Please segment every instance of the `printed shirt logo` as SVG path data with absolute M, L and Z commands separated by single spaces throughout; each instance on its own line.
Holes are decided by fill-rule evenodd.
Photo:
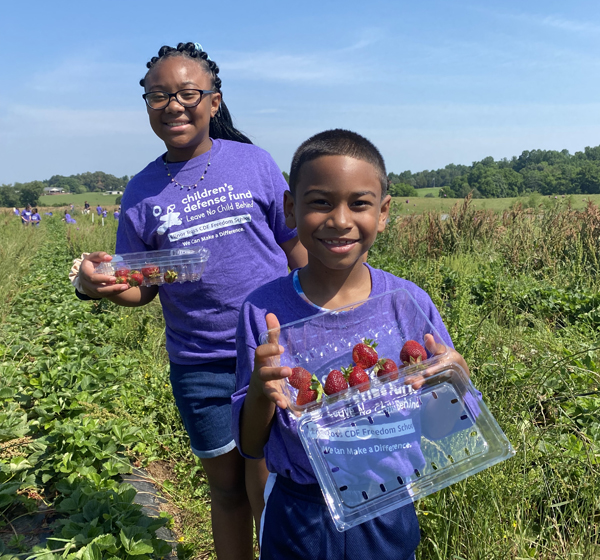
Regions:
M 248 210 L 254 206 L 253 196 L 250 190 L 243 192 L 236 193 L 233 185 L 224 182 L 223 186 L 210 189 L 205 188 L 201 190 L 186 194 L 180 202 L 181 207 L 175 210 L 179 203 L 169 205 L 164 213 L 160 205 L 153 206 L 153 216 L 163 222 L 156 231 L 158 235 L 163 235 L 174 226 L 190 224 L 190 227 L 168 233 L 168 239 L 172 242 L 200 235 L 201 238 L 183 242 L 183 245 L 214 239 L 217 235 L 209 232 L 233 226 L 240 226 L 253 220 Z M 217 237 L 244 232 L 244 227 L 229 229 L 219 233 Z M 219 217 L 218 214 L 235 212 L 235 210 L 245 212 L 235 216 Z M 205 223 L 207 218 L 211 221 Z
M 181 219 L 179 218 L 180 214 L 179 212 L 174 212 L 175 208 L 175 205 L 168 205 L 166 214 L 161 216 L 162 212 L 162 208 L 159 206 L 155 206 L 153 209 L 153 215 L 156 217 L 160 216 L 160 221 L 164 222 L 157 230 L 158 235 L 162 235 L 172 226 L 177 225 L 181 225 L 182 223 Z

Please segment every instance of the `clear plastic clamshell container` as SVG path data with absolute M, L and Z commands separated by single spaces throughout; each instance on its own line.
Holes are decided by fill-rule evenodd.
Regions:
M 398 373 L 379 378 L 371 370 L 369 382 L 304 406 L 295 405 L 297 391 L 286 381 L 281 388 L 287 396 L 290 408 L 298 418 L 298 433 L 312 466 L 337 530 L 343 531 L 444 488 L 512 456 L 514 450 L 459 364 L 453 363 L 446 352 L 400 369 Z M 285 352 L 280 356 L 280 364 L 292 367 L 302 366 L 324 383 L 329 371 L 351 363 L 353 346 L 367 337 L 376 340 L 379 357 L 390 358 L 400 364 L 399 353 L 407 339 L 418 340 L 422 345 L 425 334 L 431 334 L 437 343 L 444 342 L 412 297 L 404 290 L 396 290 L 353 305 L 282 326 L 277 334 Z M 262 333 L 260 342 L 265 342 L 270 333 Z
M 98 265 L 95 270 L 96 273 L 111 275 L 117 277 L 117 283 L 126 283 L 132 286 L 151 286 L 176 283 L 191 282 L 199 280 L 203 273 L 210 253 L 208 249 L 201 247 L 195 248 L 182 248 L 122 254 L 115 254 L 110 262 L 105 262 Z

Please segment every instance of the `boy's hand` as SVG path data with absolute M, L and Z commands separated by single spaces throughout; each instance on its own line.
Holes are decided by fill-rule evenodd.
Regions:
M 284 349 L 278 344 L 279 336 L 279 329 L 280 325 L 277 318 L 274 314 L 270 313 L 266 315 L 266 324 L 269 331 L 268 343 L 258 346 L 255 352 L 255 359 L 254 368 L 250 382 L 256 395 L 263 395 L 273 403 L 283 409 L 287 408 L 287 402 L 286 398 L 282 392 L 282 382 L 293 373 L 289 367 L 274 365 L 279 363 L 278 357 L 283 353 Z
M 429 353 L 436 356 L 448 353 L 444 359 L 422 371 L 414 374 L 406 378 L 406 384 L 410 385 L 416 390 L 421 388 L 425 383 L 427 378 L 445 369 L 451 363 L 457 363 L 464 371 L 469 378 L 470 376 L 470 371 L 463 357 L 455 350 L 447 347 L 443 344 L 436 343 L 432 334 L 426 334 L 424 338 L 425 346 Z

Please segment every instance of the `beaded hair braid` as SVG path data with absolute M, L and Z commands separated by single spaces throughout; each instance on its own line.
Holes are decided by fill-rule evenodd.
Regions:
M 211 77 L 213 85 L 212 89 L 221 94 L 221 102 L 218 110 L 215 116 L 211 118 L 209 134 L 212 138 L 219 139 L 231 140 L 243 143 L 252 144 L 251 140 L 234 127 L 230 113 L 223 100 L 223 95 L 221 89 L 222 82 L 218 75 L 219 71 L 218 65 L 213 61 L 209 59 L 205 51 L 197 49 L 194 43 L 190 42 L 186 43 L 179 43 L 176 48 L 168 46 L 162 46 L 158 52 L 158 56 L 152 57 L 150 61 L 146 64 L 148 71 L 144 77 L 140 81 L 140 86 L 145 87 L 145 81 L 149 73 L 160 61 L 170 57 L 183 56 L 197 61 Z

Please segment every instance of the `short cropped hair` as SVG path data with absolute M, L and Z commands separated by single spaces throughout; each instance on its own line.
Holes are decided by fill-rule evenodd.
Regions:
M 352 131 L 341 129 L 333 129 L 316 134 L 301 144 L 294 154 L 291 165 L 289 177 L 289 185 L 291 193 L 295 196 L 295 191 L 299 178 L 301 166 L 320 157 L 333 155 L 346 156 L 367 162 L 373 166 L 378 175 L 381 186 L 382 197 L 387 195 L 388 182 L 384 160 L 378 149 L 366 138 Z

